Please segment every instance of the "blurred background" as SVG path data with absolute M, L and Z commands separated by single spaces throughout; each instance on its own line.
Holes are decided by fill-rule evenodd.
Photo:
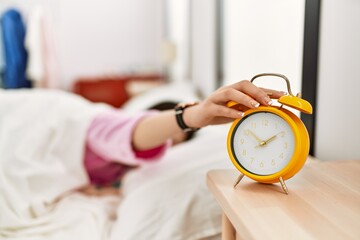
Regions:
M 357 96 L 360 88 L 360 78 L 358 72 L 360 68 L 360 0 L 327 1 L 313 0 L 165 0 L 38 0 L 0 0 L 1 29 L 0 56 L 1 87 L 6 89 L 33 88 L 60 89 L 73 92 L 95 102 L 104 102 L 120 108 L 134 97 L 165 85 L 182 86 L 179 91 L 193 91 L 200 100 L 220 86 L 251 78 L 258 73 L 271 72 L 285 74 L 290 80 L 293 93 L 301 92 L 303 97 L 312 103 L 315 111 L 311 116 L 301 116 L 307 127 L 312 141 L 311 154 L 322 160 L 360 159 L 359 141 L 360 131 L 360 101 Z M 286 84 L 280 79 L 265 79 L 254 82 L 260 86 L 286 91 Z

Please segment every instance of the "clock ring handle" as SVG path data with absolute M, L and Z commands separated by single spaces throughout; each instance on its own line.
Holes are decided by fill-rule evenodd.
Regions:
M 292 93 L 290 85 L 290 81 L 289 80 L 285 75 L 274 73 L 260 73 L 262 74 L 258 74 L 253 77 L 250 81 L 251 82 L 252 82 L 257 78 L 265 76 L 274 76 L 279 77 L 285 80 L 286 82 L 289 95 L 294 96 Z

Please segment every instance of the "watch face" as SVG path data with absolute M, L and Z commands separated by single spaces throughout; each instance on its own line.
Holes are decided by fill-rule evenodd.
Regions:
M 240 120 L 232 133 L 231 140 L 231 146 L 233 154 L 237 162 L 247 171 L 257 175 L 271 175 L 283 169 L 289 162 L 293 155 L 295 142 L 294 134 L 289 124 L 284 119 L 273 113 L 260 111 L 248 115 Z

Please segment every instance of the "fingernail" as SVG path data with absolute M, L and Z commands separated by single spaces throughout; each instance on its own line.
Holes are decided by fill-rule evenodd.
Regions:
M 269 97 L 265 97 L 265 101 L 266 101 L 268 105 L 272 105 L 272 101 Z
M 261 104 L 255 101 L 253 101 L 252 100 L 251 105 L 255 107 L 259 107 L 260 105 Z
M 243 117 L 245 113 L 243 112 L 238 112 L 238 114 L 242 117 Z
M 282 95 L 287 95 L 289 93 L 282 91 L 281 92 Z

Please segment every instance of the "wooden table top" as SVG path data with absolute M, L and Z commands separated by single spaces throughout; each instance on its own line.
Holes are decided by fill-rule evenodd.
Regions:
M 322 161 L 309 159 L 297 175 L 285 182 L 289 190 L 289 195 L 285 194 L 282 189 L 280 183 L 267 185 L 255 182 L 245 176 L 234 190 L 233 185 L 239 173 L 237 169 L 217 170 L 208 171 L 207 182 L 209 188 L 234 226 L 239 235 L 246 239 L 325 239 L 360 239 L 360 161 Z

